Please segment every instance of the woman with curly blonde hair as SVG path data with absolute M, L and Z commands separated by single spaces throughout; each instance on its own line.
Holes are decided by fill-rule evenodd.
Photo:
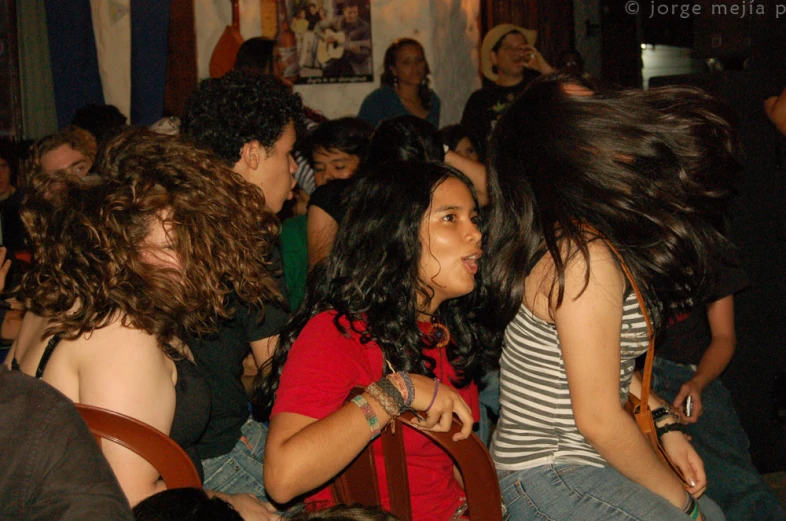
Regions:
M 18 295 L 29 309 L 8 360 L 15 367 L 45 380 L 76 402 L 114 410 L 150 424 L 172 437 L 185 448 L 200 469 L 200 456 L 189 450 L 203 432 L 210 412 L 210 390 L 193 361 L 193 354 L 181 339 L 216 331 L 218 318 L 233 316 L 227 296 L 234 291 L 246 305 L 261 310 L 264 303 L 281 299 L 266 262 L 277 220 L 265 210 L 264 195 L 207 152 L 200 151 L 176 138 L 155 135 L 147 131 L 131 131 L 110 142 L 98 167 L 100 178 L 88 183 L 69 182 L 57 209 L 39 193 L 32 194 L 22 215 L 32 239 L 36 263 L 23 279 Z M 109 441 L 102 448 L 132 505 L 166 487 L 153 467 L 137 455 Z

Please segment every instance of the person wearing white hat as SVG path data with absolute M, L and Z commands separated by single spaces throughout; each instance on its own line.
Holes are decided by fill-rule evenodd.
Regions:
M 499 24 L 491 29 L 483 40 L 480 55 L 482 73 L 492 83 L 474 92 L 470 97 L 465 106 L 461 123 L 473 134 L 480 145 L 484 149 L 492 129 L 498 118 L 530 81 L 541 74 L 548 74 L 554 70 L 534 46 L 537 35 L 537 31 L 520 27 L 513 24 Z

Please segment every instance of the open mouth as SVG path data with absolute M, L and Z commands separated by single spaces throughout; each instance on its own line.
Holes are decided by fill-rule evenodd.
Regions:
M 478 272 L 478 267 L 477 260 L 482 256 L 482 252 L 479 251 L 470 255 L 462 258 L 463 261 L 466 268 L 470 274 L 474 275 Z

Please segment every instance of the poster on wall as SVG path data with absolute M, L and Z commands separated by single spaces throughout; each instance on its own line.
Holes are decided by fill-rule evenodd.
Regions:
M 281 59 L 282 75 L 297 84 L 324 84 L 373 82 L 372 39 L 370 16 L 370 0 L 288 0 L 286 12 L 287 20 L 282 20 L 279 8 L 279 24 L 278 45 Z M 279 6 L 285 2 L 280 0 Z

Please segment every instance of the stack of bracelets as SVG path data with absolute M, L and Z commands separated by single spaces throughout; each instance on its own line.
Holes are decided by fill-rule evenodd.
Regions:
M 395 418 L 410 409 L 415 396 L 414 386 L 408 373 L 402 372 L 395 372 L 368 386 L 366 391 L 382 408 L 391 418 Z M 381 428 L 376 414 L 370 404 L 364 399 L 362 395 L 358 395 L 350 401 L 359 407 L 365 416 L 372 434 L 372 440 L 380 434 Z M 428 412 L 435 401 L 439 387 L 439 380 L 435 378 L 435 390 L 431 402 L 424 412 Z
M 683 424 L 679 423 L 678 419 L 667 406 L 663 406 L 652 411 L 653 420 L 656 426 L 656 432 L 659 439 L 665 434 L 674 431 L 686 432 Z M 670 418 L 675 421 L 669 423 L 660 423 L 663 418 Z

